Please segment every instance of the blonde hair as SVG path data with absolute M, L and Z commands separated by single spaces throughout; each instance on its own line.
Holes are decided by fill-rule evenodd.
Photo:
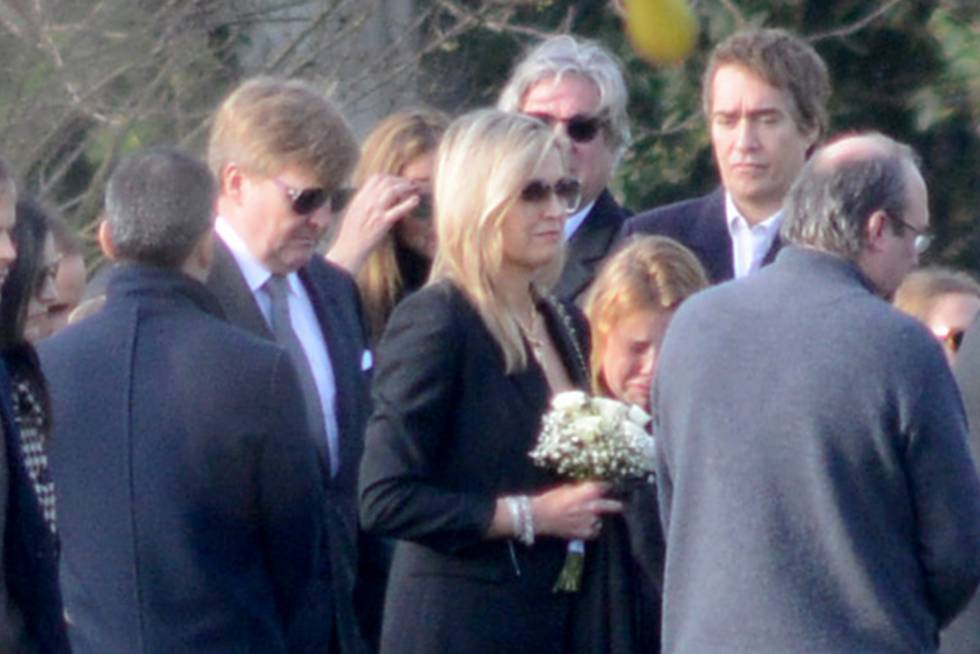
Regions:
M 567 169 L 567 164 L 551 130 L 537 119 L 493 109 L 483 109 L 464 115 L 451 124 L 440 145 L 437 156 L 435 187 L 436 235 L 439 243 L 429 282 L 450 280 L 467 295 L 503 352 L 506 373 L 521 371 L 527 366 L 527 357 L 513 307 L 508 306 L 496 282 L 504 264 L 501 226 L 518 200 L 521 190 L 551 153 L 558 153 Z M 560 254 L 539 270 L 532 285 L 539 294 L 552 286 L 561 272 L 564 257 Z
M 296 79 L 287 80 L 269 77 L 258 77 L 246 81 L 236 88 L 221 104 L 213 120 L 208 145 L 208 165 L 221 185 L 223 171 L 228 164 L 234 163 L 250 172 L 261 175 L 273 175 L 290 166 L 301 167 L 315 175 L 319 183 L 328 189 L 336 189 L 345 182 L 358 157 L 357 143 L 350 128 L 340 112 L 328 98 L 310 83 Z
M 895 307 L 927 324 L 935 302 L 940 296 L 948 294 L 963 294 L 980 298 L 980 283 L 966 273 L 943 267 L 927 267 L 909 273 L 895 292 L 893 303 Z
M 675 240 L 661 236 L 637 237 L 628 245 L 606 261 L 586 296 L 585 311 L 591 326 L 592 345 L 591 362 L 593 389 L 597 394 L 612 395 L 604 380 L 601 365 L 609 335 L 617 322 L 638 310 L 671 311 L 677 308 L 685 299 L 710 285 L 706 273 L 695 255 Z
M 402 175 L 405 168 L 418 158 L 435 151 L 448 122 L 442 113 L 424 109 L 412 109 L 393 114 L 378 124 L 364 142 L 361 158 L 353 174 L 353 185 L 359 188 L 374 174 Z M 356 280 L 361 294 L 371 342 L 377 341 L 402 291 L 403 279 L 396 258 L 396 240 L 393 230 L 388 232 L 368 257 Z

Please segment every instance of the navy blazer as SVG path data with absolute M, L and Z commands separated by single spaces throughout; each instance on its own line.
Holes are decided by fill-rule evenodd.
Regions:
M 592 209 L 566 244 L 564 269 L 560 278 L 552 290 L 555 296 L 566 301 L 576 302 L 595 278 L 599 267 L 605 258 L 614 248 L 620 237 L 624 223 L 631 214 L 628 210 L 619 205 L 608 190 L 603 190 Z
M 330 478 L 324 446 L 318 439 L 327 495 L 323 506 L 327 530 L 324 546 L 330 565 L 323 569 L 300 630 L 308 635 L 302 637 L 307 642 L 322 642 L 320 651 L 334 652 L 329 643 L 339 643 L 341 654 L 354 654 L 364 651 L 364 643 L 354 608 L 354 590 L 358 568 L 358 533 L 356 503 L 357 472 L 363 450 L 363 434 L 370 407 L 367 371 L 362 370 L 362 358 L 367 347 L 356 286 L 348 274 L 316 255 L 297 272 L 308 293 L 328 348 L 336 386 L 336 413 L 339 431 L 340 466 L 337 475 Z M 221 305 L 228 320 L 260 337 L 275 341 L 274 336 L 232 254 L 221 239 L 216 239 L 214 260 L 207 283 Z
M 21 612 L 28 637 L 41 654 L 65 654 L 70 651 L 62 611 L 62 600 L 58 582 L 58 562 L 60 543 L 46 524 L 25 463 L 12 401 L 13 391 L 4 361 L 0 361 L 0 427 L 6 453 L 8 489 L 7 514 L 0 517 L 5 521 L 3 574 L 10 599 Z M 22 365 L 38 366 L 37 360 L 30 345 L 21 350 L 4 354 L 4 359 L 15 355 Z M 60 501 L 61 488 L 56 486 Z
M 727 226 L 724 188 L 720 187 L 708 195 L 679 202 L 647 211 L 630 218 L 623 229 L 625 237 L 641 234 L 666 236 L 676 240 L 688 248 L 698 257 L 712 283 L 717 283 L 734 278 L 733 245 Z M 766 265 L 771 264 L 782 245 L 778 233 L 761 264 Z
M 125 264 L 112 272 L 105 309 L 43 343 L 40 352 L 51 390 L 53 410 L 52 467 L 59 492 L 59 515 L 64 545 L 61 573 L 71 641 L 75 654 L 166 654 L 178 652 L 225 654 L 229 652 L 292 653 L 309 650 L 286 639 L 301 616 L 320 560 L 322 481 L 315 448 L 308 441 L 298 379 L 285 350 L 230 325 L 220 317 L 220 308 L 203 284 L 177 272 Z

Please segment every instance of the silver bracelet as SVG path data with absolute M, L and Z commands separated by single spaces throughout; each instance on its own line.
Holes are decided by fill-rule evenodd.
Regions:
M 519 539 L 522 532 L 522 516 L 518 496 L 509 496 L 504 498 L 506 505 L 507 505 L 512 522 L 514 534 L 515 538 Z
M 516 498 L 518 507 L 521 517 L 519 524 L 520 528 L 517 535 L 518 540 L 526 546 L 530 546 L 534 544 L 535 540 L 535 533 L 533 515 L 529 496 L 523 495 Z

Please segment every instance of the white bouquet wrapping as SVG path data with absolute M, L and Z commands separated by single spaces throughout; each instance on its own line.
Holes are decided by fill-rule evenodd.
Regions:
M 592 397 L 581 391 L 567 391 L 553 396 L 550 410 L 543 418 L 543 427 L 537 443 L 529 455 L 536 465 L 551 470 L 564 477 L 578 481 L 586 480 L 616 482 L 648 476 L 654 469 L 654 439 L 646 430 L 651 417 L 637 406 L 606 398 Z M 579 591 L 584 560 L 584 543 L 580 540 L 572 540 L 569 545 L 566 561 L 555 587 L 555 591 Z

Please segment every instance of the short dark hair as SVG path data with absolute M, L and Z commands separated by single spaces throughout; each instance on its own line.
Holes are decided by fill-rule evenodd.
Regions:
M 136 153 L 124 159 L 109 179 L 105 195 L 106 219 L 115 248 L 117 258 L 167 268 L 176 268 L 183 264 L 202 235 L 212 228 L 216 190 L 214 179 L 205 164 L 189 154 L 171 147 L 153 147 Z
M 800 38 L 782 29 L 759 28 L 734 33 L 714 48 L 702 80 L 702 97 L 704 114 L 710 119 L 713 99 L 713 80 L 719 68 L 729 65 L 741 66 L 771 86 L 786 91 L 791 99 L 792 118 L 801 132 L 815 130 L 818 140 L 827 133 L 828 124 L 827 103 L 831 93 L 831 83 L 825 62 L 811 46 Z
M 893 217 L 903 218 L 907 210 L 909 169 L 918 170 L 918 158 L 910 147 L 878 133 L 863 134 L 876 146 L 859 156 L 843 157 L 839 160 L 829 161 L 822 155 L 826 148 L 820 151 L 806 164 L 790 190 L 786 203 L 786 217 L 781 229 L 781 237 L 786 241 L 809 246 L 854 260 L 865 246 L 865 230 L 869 218 L 877 211 L 883 211 Z M 903 225 L 892 222 L 892 229 L 901 234 L 904 230 Z

